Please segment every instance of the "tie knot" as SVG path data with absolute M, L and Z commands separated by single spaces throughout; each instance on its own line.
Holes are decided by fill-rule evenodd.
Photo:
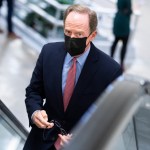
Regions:
M 75 57 L 74 56 L 73 61 L 76 61 L 78 59 Z
M 72 60 L 74 65 L 75 62 L 76 64 L 77 59 L 75 56 Z

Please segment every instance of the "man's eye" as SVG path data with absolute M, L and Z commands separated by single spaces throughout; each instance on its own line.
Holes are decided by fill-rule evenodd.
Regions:
M 77 34 L 78 37 L 82 37 L 83 35 L 80 33 Z
M 65 35 L 66 33 L 67 35 L 70 34 L 70 31 L 65 31 Z

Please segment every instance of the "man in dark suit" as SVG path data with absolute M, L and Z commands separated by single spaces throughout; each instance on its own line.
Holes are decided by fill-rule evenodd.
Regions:
M 71 5 L 66 11 L 64 17 L 64 30 L 65 42 L 59 42 L 47 44 L 43 47 L 38 59 L 29 85 L 26 90 L 26 99 L 25 101 L 30 123 L 32 128 L 24 147 L 24 150 L 54 150 L 59 148 L 63 142 L 68 142 L 71 136 L 70 132 L 85 112 L 89 107 L 99 96 L 110 83 L 120 76 L 122 72 L 119 64 L 110 57 L 95 47 L 92 41 L 96 37 L 97 18 L 96 13 L 87 7 L 80 5 Z M 66 102 L 67 97 L 69 97 L 69 102 Z M 74 87 L 73 91 L 71 91 L 73 85 Z M 70 81 L 74 79 L 74 83 Z M 74 72 L 75 74 L 75 80 L 74 77 Z M 69 81 L 70 73 L 71 76 Z

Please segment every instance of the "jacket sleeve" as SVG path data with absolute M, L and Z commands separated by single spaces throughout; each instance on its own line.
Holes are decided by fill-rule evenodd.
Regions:
M 44 46 L 43 48 L 36 63 L 36 65 L 32 74 L 31 80 L 29 85 L 26 89 L 26 95 L 25 95 L 26 97 L 25 102 L 28 115 L 29 119 L 29 124 L 32 125 L 31 117 L 34 111 L 38 110 L 42 110 L 43 108 L 43 100 L 45 97 L 43 85 L 43 60 L 44 50 Z

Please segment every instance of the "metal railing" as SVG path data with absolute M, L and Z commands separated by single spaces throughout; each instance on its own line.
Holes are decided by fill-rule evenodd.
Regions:
M 125 129 L 128 123 L 130 122 L 137 111 L 143 104 L 147 99 L 150 103 L 150 94 L 146 91 L 150 89 L 150 83 L 145 82 L 143 79 L 137 80 L 136 81 L 134 76 L 134 79 L 130 78 L 120 79 L 112 85 L 109 86 L 106 90 L 104 94 L 98 99 L 96 103 L 92 105 L 88 111 L 86 112 L 72 132 L 74 136 L 70 143 L 63 149 L 66 150 L 116 150 L 116 142 Z M 137 149 L 139 143 L 135 143 L 135 149 Z M 147 132 L 149 138 L 150 136 Z M 126 149 L 124 148 L 122 147 L 122 149 Z M 137 139 L 136 142 L 138 142 Z M 142 144 L 143 145 L 146 143 Z
M 12 150 L 18 150 L 22 149 L 26 139 L 28 135 L 28 131 L 25 128 L 12 113 L 2 101 L 0 99 L 0 138 L 1 150 L 11 149 Z

